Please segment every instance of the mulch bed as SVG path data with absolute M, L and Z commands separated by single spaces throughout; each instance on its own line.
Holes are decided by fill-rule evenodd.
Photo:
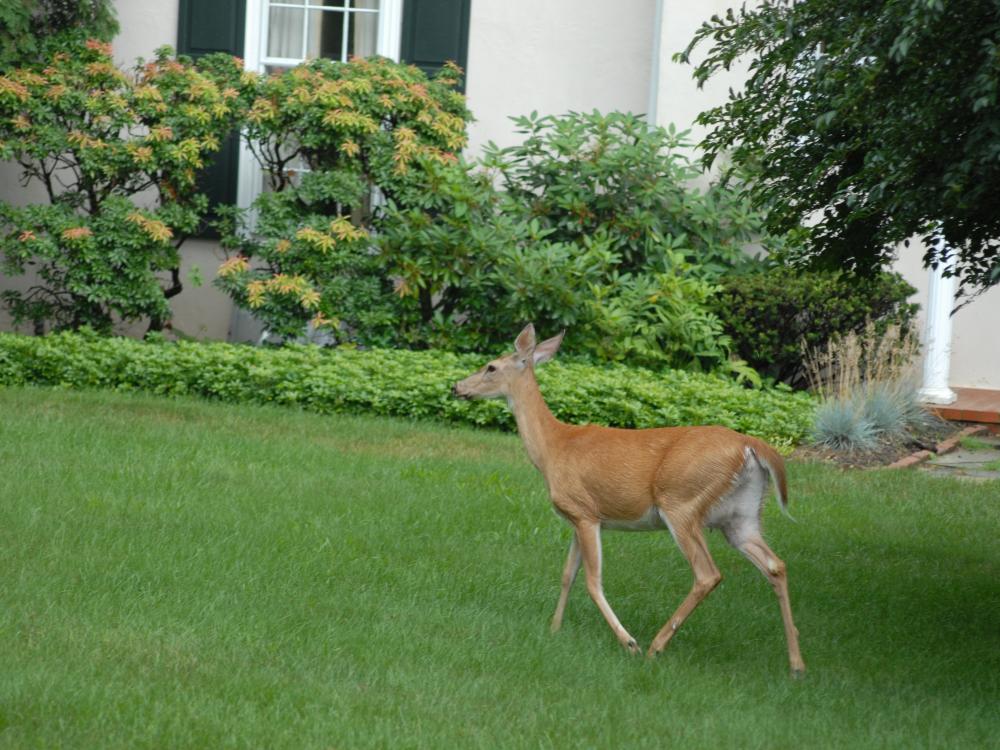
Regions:
M 866 469 L 887 467 L 920 451 L 936 452 L 939 444 L 957 436 L 967 425 L 935 418 L 902 440 L 884 443 L 872 451 L 850 451 L 844 452 L 817 446 L 801 446 L 796 448 L 791 455 L 791 459 L 831 463 L 847 468 Z

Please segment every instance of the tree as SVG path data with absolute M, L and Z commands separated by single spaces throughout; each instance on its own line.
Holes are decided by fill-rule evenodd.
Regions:
M 704 144 L 707 164 L 728 153 L 737 168 L 750 170 L 756 179 L 750 190 L 754 203 L 768 210 L 768 227 L 776 233 L 803 225 L 809 238 L 802 252 L 789 254 L 822 267 L 846 267 L 870 273 L 892 258 L 896 245 L 918 235 L 928 244 L 924 264 L 935 266 L 946 259 L 936 241 L 945 240 L 964 293 L 974 293 L 1000 282 L 1000 107 L 1000 1 L 983 0 L 762 0 L 758 5 L 730 11 L 703 24 L 679 59 L 687 63 L 698 44 L 711 44 L 706 57 L 694 69 L 699 85 L 740 58 L 752 59 L 743 91 L 732 92 L 725 103 L 700 114 L 699 122 L 712 128 Z

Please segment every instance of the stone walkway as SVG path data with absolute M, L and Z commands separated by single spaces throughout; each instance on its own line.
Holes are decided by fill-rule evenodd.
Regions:
M 954 449 L 946 453 L 933 456 L 919 464 L 918 470 L 937 475 L 943 475 L 965 479 L 982 481 L 991 480 L 1000 480 L 1000 436 L 987 433 L 981 433 L 961 439 Z

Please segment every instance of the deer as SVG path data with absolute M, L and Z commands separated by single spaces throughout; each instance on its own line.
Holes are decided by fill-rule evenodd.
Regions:
M 588 593 L 620 643 L 629 653 L 640 653 L 638 643 L 623 626 L 606 599 L 602 584 L 602 530 L 669 531 L 691 568 L 694 579 L 689 593 L 652 641 L 646 656 L 651 658 L 662 652 L 696 607 L 720 584 L 722 577 L 705 543 L 704 528 L 715 529 L 762 573 L 777 595 L 785 631 L 790 669 L 796 678 L 805 672 L 790 603 L 785 563 L 769 548 L 761 533 L 761 512 L 772 481 L 780 510 L 787 515 L 787 484 L 784 460 L 767 442 L 721 426 L 694 426 L 630 429 L 562 423 L 552 414 L 540 391 L 533 369 L 556 356 L 566 332 L 536 344 L 534 325 L 529 323 L 516 338 L 513 352 L 493 360 L 452 387 L 453 396 L 463 399 L 506 398 L 529 460 L 543 475 L 555 513 L 571 525 L 573 533 L 561 580 L 561 588 L 550 628 L 554 634 L 562 624 L 570 591 L 583 564 Z

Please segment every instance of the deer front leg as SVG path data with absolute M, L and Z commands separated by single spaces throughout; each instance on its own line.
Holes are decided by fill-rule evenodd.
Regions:
M 602 568 L 600 530 L 600 524 L 595 522 L 581 522 L 576 524 L 576 538 L 579 545 L 585 570 L 587 588 L 591 597 L 620 642 L 631 654 L 639 653 L 639 648 L 634 638 L 627 632 L 618 619 L 605 598 L 602 585 Z
M 561 590 L 556 609 L 551 622 L 551 632 L 555 633 L 560 629 L 570 590 L 575 580 L 581 564 L 581 553 L 575 530 L 571 541 L 568 555 L 561 578 Z

